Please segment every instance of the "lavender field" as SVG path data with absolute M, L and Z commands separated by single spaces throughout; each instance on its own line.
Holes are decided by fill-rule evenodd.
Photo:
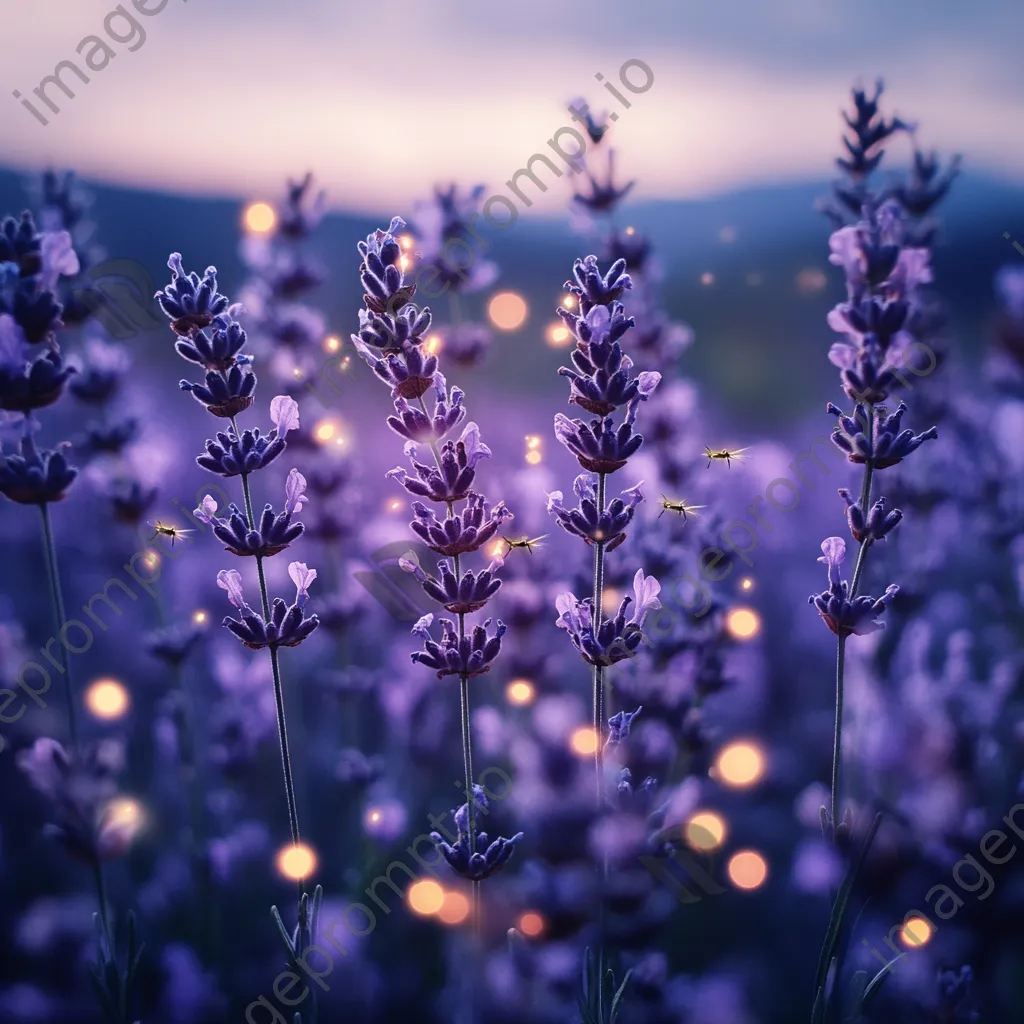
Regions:
M 383 7 L 91 0 L 6 12 L 5 73 L 11 94 L 0 157 L 0 1024 L 1015 1024 L 1024 1016 L 1024 579 L 1024 148 L 1024 79 L 1012 53 L 1024 15 L 998 0 L 977 8 L 738 3 L 711 10 L 653 0 L 633 12 L 607 1 L 489 13 L 443 1 Z

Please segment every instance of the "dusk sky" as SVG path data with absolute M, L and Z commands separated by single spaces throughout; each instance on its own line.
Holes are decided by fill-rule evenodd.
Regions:
M 97 180 L 192 193 L 249 196 L 278 191 L 282 178 L 313 168 L 336 207 L 376 211 L 421 195 L 437 180 L 482 181 L 496 190 L 569 119 L 564 103 L 585 94 L 598 110 L 619 105 L 594 79 L 599 72 L 615 84 L 623 61 L 640 59 L 654 71 L 655 83 L 622 114 L 612 130 L 624 152 L 623 173 L 642 172 L 641 198 L 700 196 L 749 185 L 829 176 L 840 128 L 838 112 L 853 81 L 885 76 L 894 109 L 915 112 L 924 146 L 969 153 L 969 168 L 1024 183 L 1024 60 L 1024 6 L 1017 0 L 979 2 L 852 0 L 734 0 L 706 3 L 642 0 L 624 7 L 609 0 L 522 0 L 511 10 L 450 0 L 339 3 L 335 0 L 169 0 L 160 12 L 145 18 L 126 3 L 147 34 L 142 46 L 123 17 L 111 23 L 126 43 L 112 41 L 103 30 L 113 0 L 7 0 L 0 57 L 7 104 L 0 144 L 0 165 L 28 171 L 52 163 Z M 88 35 L 104 36 L 116 56 L 86 84 L 65 71 L 74 100 L 49 87 L 61 111 L 53 114 L 31 93 L 61 60 L 85 61 L 75 50 Z M 534 206 L 535 211 L 564 209 L 564 182 Z M 50 117 L 45 127 L 10 94 L 17 89 Z

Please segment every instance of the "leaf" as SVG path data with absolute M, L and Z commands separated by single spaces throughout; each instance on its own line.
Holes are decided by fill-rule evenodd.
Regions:
M 615 993 L 611 1003 L 609 1019 L 609 1024 L 615 1024 L 625 990 L 628 984 L 633 971 L 631 968 L 625 975 L 622 982 Z
M 875 818 L 856 859 L 851 863 L 843 879 L 833 907 L 824 943 L 821 952 L 816 973 L 816 988 L 821 990 L 824 986 L 836 943 L 838 939 L 848 903 L 851 897 L 854 884 L 879 827 L 882 816 L 880 812 Z
M 291 937 L 288 933 L 277 907 L 274 905 L 271 909 L 271 915 L 288 952 L 290 960 L 294 962 L 296 958 L 296 950 Z
M 894 964 L 907 955 L 905 951 L 894 957 L 887 965 L 880 970 L 867 986 L 863 994 L 860 1005 L 862 1010 L 877 995 L 891 971 Z

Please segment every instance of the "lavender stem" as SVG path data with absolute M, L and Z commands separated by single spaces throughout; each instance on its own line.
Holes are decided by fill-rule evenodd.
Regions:
M 53 533 L 47 503 L 41 501 L 40 508 L 42 521 L 44 554 L 49 584 L 52 611 L 54 615 L 56 628 L 56 636 L 60 638 L 60 633 L 67 621 L 65 612 Z M 64 644 L 58 646 L 65 687 L 69 730 L 72 747 L 78 748 L 78 735 L 77 716 L 68 656 Z

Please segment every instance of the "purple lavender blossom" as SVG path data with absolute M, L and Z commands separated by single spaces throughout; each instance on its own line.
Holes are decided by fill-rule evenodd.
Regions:
M 827 411 L 838 418 L 838 425 L 831 437 L 832 443 L 847 455 L 849 462 L 861 464 L 870 464 L 876 469 L 884 469 L 896 465 L 917 449 L 927 440 L 936 439 L 939 434 L 934 426 L 917 435 L 910 428 L 900 430 L 902 418 L 908 407 L 901 402 L 894 413 L 888 415 L 883 407 L 873 407 L 870 412 L 873 422 L 872 440 L 864 431 L 869 422 L 869 412 L 867 407 L 858 405 L 851 416 L 846 415 L 837 407 L 829 402 Z
M 502 523 L 513 518 L 512 514 L 501 501 L 492 510 L 483 495 L 470 491 L 466 495 L 466 503 L 461 511 L 444 519 L 438 519 L 433 511 L 418 501 L 413 501 L 411 507 L 416 518 L 409 526 L 433 551 L 450 556 L 465 554 L 477 550 L 494 537 Z
M 640 489 L 642 482 L 622 492 L 622 497 L 613 498 L 606 509 L 599 510 L 597 503 L 597 485 L 591 474 L 579 474 L 572 487 L 579 501 L 577 508 L 567 509 L 563 504 L 563 495 L 561 491 L 553 491 L 548 494 L 547 511 L 554 515 L 560 526 L 569 533 L 582 539 L 589 545 L 604 543 L 606 553 L 615 550 L 626 538 L 625 530 L 633 518 L 634 510 L 644 499 Z
M 411 657 L 413 661 L 436 671 L 439 679 L 449 674 L 467 678 L 487 673 L 501 650 L 501 640 L 506 631 L 506 626 L 498 619 L 495 634 L 490 635 L 488 631 L 492 619 L 487 619 L 466 635 L 461 636 L 454 622 L 444 618 L 440 620 L 442 627 L 442 639 L 439 643 L 433 639 L 429 631 L 433 621 L 433 614 L 427 614 L 417 621 L 411 632 L 422 639 L 425 650 L 412 653 Z
M 502 871 L 511 858 L 524 834 L 520 831 L 509 839 L 498 837 L 491 841 L 485 831 L 475 834 L 475 846 L 471 843 L 470 828 L 470 809 L 468 803 L 451 812 L 456 823 L 457 835 L 451 844 L 437 832 L 431 832 L 431 838 L 453 871 L 460 876 L 473 881 L 480 881 Z M 473 812 L 488 813 L 489 803 L 481 786 L 473 785 Z
M 412 552 L 398 562 L 403 570 L 412 574 L 419 580 L 425 592 L 452 614 L 466 615 L 481 610 L 502 585 L 502 581 L 496 578 L 496 573 L 504 564 L 502 557 L 493 557 L 486 569 L 477 573 L 467 570 L 458 578 L 448 561 L 443 559 L 438 562 L 438 572 L 440 579 L 425 573 Z
M 642 627 L 647 614 L 662 607 L 657 596 L 660 592 L 660 583 L 652 577 L 645 577 L 642 569 L 638 569 L 633 582 L 633 597 L 624 596 L 616 616 L 602 620 L 595 631 L 592 598 L 580 601 L 571 593 L 560 594 L 556 599 L 556 608 L 560 613 L 555 625 L 566 630 L 574 646 L 588 663 L 599 666 L 610 666 L 633 656 L 643 639 Z M 636 606 L 631 618 L 627 621 L 626 612 L 634 601 Z
M 289 574 L 296 586 L 296 597 L 290 606 L 282 598 L 275 598 L 271 606 L 270 616 L 266 619 L 249 607 L 244 598 L 240 574 L 235 570 L 221 570 L 217 575 L 217 585 L 227 591 L 229 600 L 241 613 L 240 621 L 227 616 L 222 623 L 250 649 L 259 649 L 282 646 L 293 647 L 305 640 L 319 626 L 319 619 L 315 614 L 307 618 L 303 610 L 308 598 L 308 587 L 316 579 L 317 571 L 309 569 L 302 562 L 291 562 L 288 568 Z
M 896 585 L 888 585 L 882 597 L 876 599 L 864 596 L 851 596 L 849 584 L 841 579 L 840 570 L 846 554 L 846 545 L 842 538 L 831 537 L 823 541 L 821 547 L 823 554 L 818 560 L 827 566 L 828 572 L 829 588 L 822 593 L 809 597 L 808 602 L 814 604 L 823 620 L 833 633 L 840 637 L 852 635 L 865 635 L 884 629 L 884 624 L 877 619 L 900 590 Z

